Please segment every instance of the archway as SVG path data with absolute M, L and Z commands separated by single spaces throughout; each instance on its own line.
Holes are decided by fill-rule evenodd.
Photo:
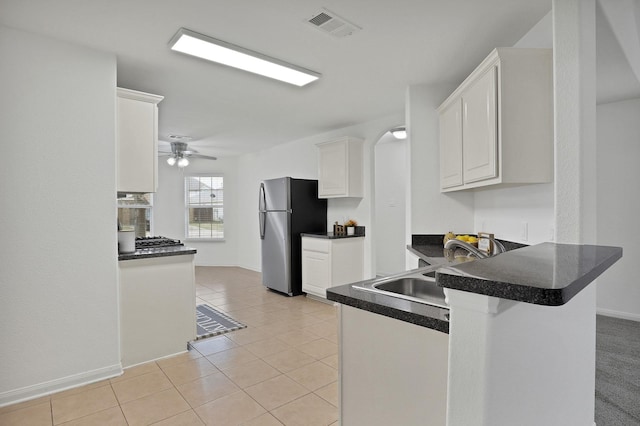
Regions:
M 408 176 L 407 149 L 408 144 L 407 139 L 398 139 L 389 132 L 385 132 L 374 146 L 374 185 L 375 197 L 374 213 L 376 230 L 375 235 L 375 267 L 376 275 L 387 275 L 405 270 L 406 238 L 406 204 Z

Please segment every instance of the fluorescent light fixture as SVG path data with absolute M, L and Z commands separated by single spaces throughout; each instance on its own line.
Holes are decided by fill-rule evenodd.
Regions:
M 169 43 L 172 50 L 191 55 L 268 77 L 299 86 L 303 86 L 319 78 L 320 74 L 267 56 L 244 48 L 182 28 L 173 36 Z
M 399 127 L 397 128 L 391 129 L 390 132 L 396 139 L 406 139 L 407 137 L 406 127 Z

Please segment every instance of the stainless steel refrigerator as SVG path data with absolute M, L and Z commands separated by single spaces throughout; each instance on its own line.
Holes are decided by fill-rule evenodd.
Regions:
M 318 199 L 318 184 L 317 180 L 296 179 L 288 177 L 261 181 L 259 192 L 259 223 L 261 243 L 262 263 L 262 281 L 264 286 L 290 296 L 302 294 L 301 271 L 301 233 L 312 233 L 327 232 L 327 199 Z

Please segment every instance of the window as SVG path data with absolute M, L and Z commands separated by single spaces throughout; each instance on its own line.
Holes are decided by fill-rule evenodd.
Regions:
M 146 237 L 151 236 L 152 224 L 152 208 L 153 202 L 152 194 L 148 193 L 144 194 L 128 194 L 123 198 L 118 198 L 117 202 L 118 206 L 118 220 L 122 229 L 135 229 L 135 237 Z
M 191 239 L 224 239 L 224 216 L 223 212 L 224 196 L 224 180 L 222 176 L 185 176 L 186 212 L 186 238 Z

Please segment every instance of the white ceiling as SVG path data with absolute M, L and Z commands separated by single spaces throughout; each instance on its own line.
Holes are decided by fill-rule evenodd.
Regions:
M 551 9 L 551 0 L 397 0 L 393 1 L 339 0 L 226 0 L 0 0 L 0 23 L 9 26 L 88 46 L 117 54 L 118 86 L 166 96 L 160 105 L 160 140 L 168 140 L 169 133 L 194 137 L 191 145 L 203 153 L 221 157 L 245 153 L 403 111 L 406 86 L 414 84 L 458 84 L 495 46 L 512 46 Z M 300 88 L 169 51 L 167 43 L 181 26 L 321 73 L 321 80 Z M 355 35 L 340 39 L 325 34 L 305 22 L 324 7 L 362 27 Z
M 605 103 L 640 97 L 640 37 L 640 0 L 598 0 L 596 12 L 596 45 L 597 95 L 598 103 Z

